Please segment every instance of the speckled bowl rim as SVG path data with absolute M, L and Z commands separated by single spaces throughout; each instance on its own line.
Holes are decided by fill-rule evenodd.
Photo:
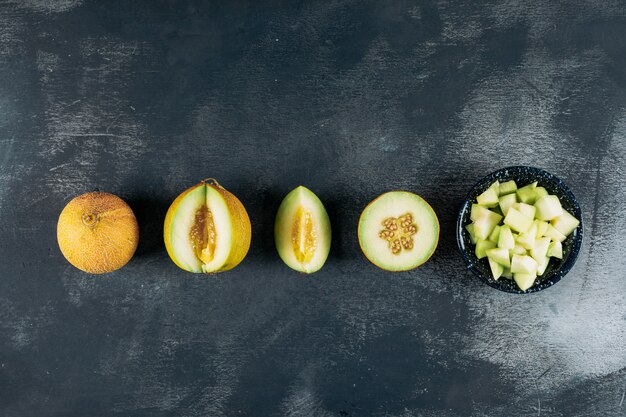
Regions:
M 511 166 L 494 171 L 481 179 L 471 188 L 460 208 L 457 221 L 456 234 L 458 248 L 469 269 L 486 284 L 498 290 L 510 293 L 523 294 L 535 293 L 550 287 L 561 280 L 573 267 L 578 257 L 582 245 L 584 230 L 582 212 L 575 196 L 562 180 L 545 170 L 529 166 Z M 465 216 L 471 207 L 472 201 L 490 185 L 496 180 L 509 180 L 521 175 L 522 173 L 538 180 L 541 187 L 541 181 L 550 181 L 553 186 L 558 189 L 559 198 L 566 199 L 572 210 L 572 214 L 580 220 L 580 224 L 566 240 L 571 239 L 571 247 L 564 255 L 563 262 L 559 269 L 554 269 L 547 273 L 531 287 L 525 291 L 521 291 L 512 280 L 494 280 L 490 274 L 486 275 L 479 270 L 475 263 L 483 261 L 477 259 L 474 254 L 474 246 L 469 241 L 469 236 L 464 237 Z

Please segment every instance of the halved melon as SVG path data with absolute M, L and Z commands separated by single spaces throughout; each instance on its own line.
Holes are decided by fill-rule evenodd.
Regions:
M 251 238 L 251 224 L 247 213 L 240 200 L 214 180 L 210 179 L 203 181 L 180 194 L 171 205 L 166 215 L 164 227 L 164 239 L 167 252 L 176 265 L 187 271 L 197 273 L 212 273 L 224 271 L 234 268 L 243 260 L 249 249 Z
M 289 192 L 283 200 L 277 213 L 275 224 L 275 242 L 280 258 L 291 268 L 302 273 L 313 273 L 322 268 L 329 254 L 331 241 L 331 227 L 329 217 L 321 200 L 311 191 L 302 185 Z
M 437 216 L 429 204 L 418 195 L 403 191 L 394 191 L 383 194 L 370 203 L 364 210 L 360 218 L 358 226 L 358 237 L 361 248 L 367 258 L 374 264 L 383 269 L 391 271 L 406 271 L 417 267 L 429 259 L 437 247 L 439 235 L 439 224 Z

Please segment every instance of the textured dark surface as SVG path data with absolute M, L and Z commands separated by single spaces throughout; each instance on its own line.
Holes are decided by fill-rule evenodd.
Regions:
M 623 1 L 386 2 L 173 2 L 5 0 L 0 2 L 0 368 L 0 416 L 431 416 L 624 416 L 626 412 L 626 259 L 624 252 L 626 189 L 626 11 Z M 508 165 L 534 165 L 555 174 L 573 189 L 584 213 L 586 239 L 576 266 L 557 286 L 527 297 L 508 294 L 489 288 L 467 271 L 455 245 L 455 221 L 458 209 L 471 186 L 487 173 Z M 168 205 L 180 191 L 205 177 L 215 177 L 245 203 L 254 225 L 250 255 L 236 270 L 213 277 L 196 276 L 177 269 L 164 252 L 161 224 Z M 73 196 L 96 188 L 118 194 L 128 201 L 138 215 L 142 236 L 137 255 L 124 269 L 106 276 L 90 277 L 69 266 L 57 249 L 55 231 L 58 213 Z M 362 257 L 355 237 L 359 211 L 380 192 L 404 188 L 422 195 L 440 216 L 441 240 L 433 259 L 414 272 L 391 274 L 376 269 Z M 314 276 L 301 276 L 283 265 L 273 248 L 273 217 L 283 195 L 300 183 L 310 188 L 326 203 L 335 237 L 327 265 Z

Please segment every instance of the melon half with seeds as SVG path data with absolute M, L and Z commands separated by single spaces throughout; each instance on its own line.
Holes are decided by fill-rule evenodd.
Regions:
M 275 220 L 275 242 L 280 258 L 291 268 L 302 273 L 313 273 L 322 268 L 329 254 L 331 241 L 331 224 L 326 210 L 320 199 L 311 191 L 305 187 L 299 186 L 286 195 L 280 206 Z
M 406 271 L 417 267 L 427 261 L 432 255 L 437 247 L 439 235 L 439 224 L 438 219 L 434 211 L 428 203 L 418 195 L 403 191 L 394 191 L 383 194 L 370 203 L 364 210 L 360 218 L 358 228 L 358 235 L 359 243 L 366 257 L 377 266 L 383 269 L 391 271 Z
M 247 212 L 239 199 L 214 180 L 209 178 L 181 193 L 174 201 L 167 212 L 164 225 L 164 239 L 167 252 L 174 263 L 182 269 L 195 273 L 214 273 L 229 270 L 236 266 L 246 257 L 251 241 L 251 225 Z
M 122 199 L 112 194 L 103 192 L 90 192 L 76 197 L 67 204 L 59 216 L 57 227 L 57 237 L 59 246 L 64 256 L 73 266 L 87 273 L 100 274 L 114 271 L 125 265 L 132 257 L 138 245 L 139 235 L 138 223 L 132 210 Z

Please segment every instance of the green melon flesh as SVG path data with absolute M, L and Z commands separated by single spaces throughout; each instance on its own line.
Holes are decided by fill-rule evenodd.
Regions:
M 535 190 L 538 183 L 534 182 L 535 183 L 530 184 L 518 189 L 516 192 L 519 200 L 524 203 L 528 204 L 532 204 L 537 200 L 537 195 Z
M 508 225 L 511 229 L 518 233 L 522 233 L 528 230 L 533 222 L 533 220 L 527 217 L 517 210 L 511 207 L 504 219 L 504 224 Z
M 515 238 L 512 233 L 510 227 L 506 225 L 501 226 L 497 246 L 503 249 L 513 249 L 515 245 Z
M 305 273 L 313 273 L 322 268 L 329 254 L 331 242 L 331 224 L 326 210 L 320 199 L 311 191 L 303 186 L 299 186 L 286 195 L 280 206 L 276 217 L 274 230 L 276 247 L 279 255 L 286 265 L 297 271 Z
M 536 279 L 536 274 L 532 273 L 531 274 L 523 273 L 514 273 L 513 276 L 515 281 L 519 288 L 523 291 L 525 291 L 533 285 Z
M 491 259 L 492 258 L 488 258 L 488 261 L 494 280 L 498 280 L 503 273 L 504 271 L 504 267 Z
M 581 222 L 568 212 L 563 210 L 563 214 L 551 220 L 551 225 L 558 231 L 563 235 L 567 236 L 573 232 L 577 228 L 580 223 Z
M 487 251 L 488 250 L 496 247 L 496 245 L 493 241 L 483 240 L 479 239 L 476 244 L 475 250 L 475 254 L 479 260 L 487 256 L 486 250 Z
M 360 245 L 366 257 L 373 263 L 383 269 L 391 271 L 404 271 L 412 269 L 420 265 L 430 258 L 438 244 L 439 232 L 439 223 L 435 213 L 428 203 L 419 196 L 413 193 L 402 191 L 393 191 L 382 195 L 370 203 L 364 210 L 360 218 L 358 226 L 358 237 Z M 414 234 L 410 233 L 411 227 L 403 228 L 401 218 L 407 219 L 406 214 L 410 214 L 412 224 L 416 230 Z M 387 225 L 395 224 L 397 229 L 393 231 L 395 235 L 389 236 L 391 231 Z M 400 241 L 404 236 L 406 247 Z M 399 251 L 395 249 L 397 244 L 401 246 Z
M 563 258 L 563 252 L 562 243 L 557 241 L 555 242 L 551 242 L 548 247 L 547 256 L 556 258 L 561 259 Z
M 513 255 L 511 261 L 511 266 L 510 268 L 513 273 L 536 274 L 538 264 L 532 257 L 525 255 Z
M 515 180 L 512 180 L 499 184 L 499 194 L 500 196 L 504 196 L 508 194 L 513 193 L 517 190 L 517 186 Z
M 536 219 L 544 221 L 549 221 L 558 217 L 563 214 L 563 210 L 560 202 L 557 196 L 553 195 L 547 195 L 540 198 L 535 202 L 534 206 L 536 209 Z
M 503 214 L 506 216 L 509 210 L 513 205 L 517 203 L 517 197 L 515 193 L 505 195 L 499 198 L 499 206 Z
M 477 197 L 477 203 L 486 207 L 494 207 L 498 205 L 498 192 L 499 184 L 497 180 L 484 192 Z
M 492 260 L 505 267 L 510 268 L 510 262 L 509 251 L 506 249 L 496 248 L 486 250 L 487 257 Z

